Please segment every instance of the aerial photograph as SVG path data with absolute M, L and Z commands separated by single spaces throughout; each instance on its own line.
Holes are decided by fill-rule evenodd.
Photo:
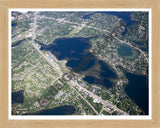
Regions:
M 11 115 L 16 116 L 20 115 L 25 117 L 32 115 L 68 116 L 82 116 L 86 115 L 93 116 L 114 116 L 149 115 L 149 11 L 103 11 L 93 10 L 89 11 L 81 10 L 56 10 L 22 10 L 12 10 L 10 14 L 10 29 L 11 35 L 10 39 L 11 55 L 11 88 L 10 86 L 11 94 L 11 108 L 10 106 Z

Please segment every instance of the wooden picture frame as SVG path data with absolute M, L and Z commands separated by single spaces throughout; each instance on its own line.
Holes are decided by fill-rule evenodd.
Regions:
M 159 17 L 160 9 L 160 0 L 144 0 L 138 1 L 140 0 L 128 1 L 129 0 L 112 1 L 108 0 L 104 1 L 98 1 L 90 0 L 92 1 L 76 0 L 72 1 L 58 0 L 52 0 L 54 1 L 46 0 L 37 0 L 35 1 L 31 0 L 27 1 L 23 0 L 0 0 L 0 57 L 0 83 L 1 87 L 0 92 L 0 102 L 1 100 L 0 109 L 0 128 L 7 128 L 14 127 L 19 128 L 24 127 L 22 128 L 29 127 L 39 127 L 37 128 L 44 127 L 50 128 L 53 127 L 68 127 L 66 128 L 74 127 L 79 128 L 84 127 L 88 128 L 93 127 L 103 127 L 101 128 L 110 127 L 117 128 L 117 127 L 121 128 L 125 127 L 138 128 L 156 128 L 160 127 L 160 117 L 159 119 L 160 111 L 160 87 L 159 89 L 160 83 L 159 75 L 160 69 L 158 64 L 160 60 L 158 55 L 159 53 L 159 44 L 160 38 L 159 36 L 160 32 L 159 28 L 160 16 Z M 151 19 L 152 21 L 152 62 L 152 85 L 151 83 L 152 89 L 152 97 L 151 95 L 152 101 L 151 105 L 152 111 L 152 119 L 142 120 L 133 120 L 135 119 L 123 120 L 83 120 L 83 118 L 80 120 L 9 120 L 9 114 L 8 105 L 9 105 L 8 98 L 9 82 L 8 80 L 9 76 L 8 71 L 9 73 L 9 63 L 8 56 L 9 58 L 8 50 L 9 52 L 8 45 L 9 40 L 8 36 L 9 34 L 8 27 L 9 19 L 8 14 L 10 8 L 118 8 L 150 8 L 152 11 Z

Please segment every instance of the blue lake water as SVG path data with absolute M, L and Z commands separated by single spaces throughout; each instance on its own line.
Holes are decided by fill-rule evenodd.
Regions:
M 100 70 L 92 73 L 95 74 L 99 74 L 99 78 L 98 78 L 94 75 L 88 75 L 83 79 L 87 82 L 93 84 L 97 83 L 97 81 L 99 81 L 98 83 L 106 87 L 111 87 L 112 85 L 111 79 L 115 79 L 116 77 L 116 75 L 114 71 L 105 63 L 99 60 L 93 55 L 89 52 L 89 50 L 91 47 L 91 42 L 88 40 L 92 38 L 61 38 L 54 40 L 52 44 L 46 45 L 43 44 L 39 42 L 39 43 L 41 46 L 40 50 L 45 50 L 49 51 L 57 57 L 57 59 L 62 60 L 64 59 L 67 60 L 66 66 L 67 66 L 73 69 L 73 71 L 78 72 L 76 73 L 81 73 L 83 74 L 85 70 L 86 72 L 91 69 L 91 68 L 97 64 L 100 66 Z
M 148 93 L 149 95 L 148 85 L 149 81 L 148 83 L 148 78 L 145 76 L 132 74 L 130 73 L 126 73 L 126 76 L 129 81 L 128 85 L 126 85 L 125 90 L 125 91 L 130 98 L 141 108 L 143 109 L 146 115 L 148 115 L 149 107 L 149 99 L 148 95 L 149 97 Z
M 68 105 L 64 105 L 62 106 L 56 107 L 52 109 L 45 109 L 32 113 L 28 113 L 23 115 L 71 115 L 75 113 L 76 109 L 75 110 L 74 106 Z
M 12 102 L 12 104 L 17 103 L 22 103 L 23 105 L 24 97 L 24 91 L 22 90 L 16 92 L 12 92 L 12 98 L 11 96 Z
M 86 54 L 85 50 L 89 49 L 91 47 L 91 43 L 89 41 L 90 38 L 57 38 L 59 39 L 55 39 L 54 42 L 46 46 L 47 45 L 40 45 L 42 46 L 40 50 L 48 50 L 52 52 L 59 60 L 74 58 L 77 59 L 81 59 L 82 56 Z
M 123 57 L 128 56 L 132 56 L 133 52 L 132 54 L 132 48 L 131 48 L 128 46 L 124 45 L 120 45 L 118 48 L 118 54 Z

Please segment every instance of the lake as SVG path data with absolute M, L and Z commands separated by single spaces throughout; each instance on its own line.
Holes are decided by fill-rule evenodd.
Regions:
M 73 69 L 74 72 L 79 73 L 84 75 L 85 73 L 85 77 L 84 80 L 89 83 L 93 84 L 97 84 L 97 81 L 100 81 L 101 85 L 105 86 L 106 87 L 112 87 L 112 82 L 110 81 L 115 79 L 117 75 L 116 74 L 111 67 L 108 66 L 105 62 L 98 60 L 96 56 L 89 52 L 89 50 L 91 47 L 91 42 L 89 41 L 91 38 L 83 38 L 78 37 L 80 38 L 59 38 L 53 41 L 54 42 L 48 45 L 45 45 L 39 42 L 38 42 L 41 46 L 40 50 L 44 50 L 49 51 L 53 54 L 55 55 L 58 60 L 67 60 L 66 66 L 67 66 Z
M 149 92 L 148 88 L 149 89 L 148 85 L 149 81 L 148 83 L 148 78 L 146 76 L 131 74 L 133 73 L 127 73 L 125 74 L 127 78 L 129 81 L 130 82 L 126 85 L 125 89 L 124 89 L 127 94 L 139 107 L 143 109 L 146 115 L 148 115 L 149 107 L 149 98 L 148 94 Z
M 118 49 L 116 50 L 118 50 L 118 54 L 122 57 L 131 56 L 133 55 L 132 50 L 133 49 L 126 45 L 119 45 Z
M 22 90 L 16 92 L 12 92 L 12 97 L 11 95 L 12 103 L 13 104 L 18 103 L 22 103 L 23 105 L 24 97 L 24 91 Z
M 130 47 L 130 46 L 122 44 L 120 44 L 117 50 L 118 51 L 118 55 L 122 57 L 123 58 L 133 60 L 136 58 L 137 58 L 137 57 L 139 53 L 139 51 Z
M 44 109 L 36 112 L 23 114 L 24 115 L 70 115 L 74 114 L 76 110 L 73 106 L 69 105 L 65 105 L 57 107 L 56 107 L 52 109 Z

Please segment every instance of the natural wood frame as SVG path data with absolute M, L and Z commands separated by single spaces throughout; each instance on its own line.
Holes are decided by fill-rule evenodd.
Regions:
M 160 128 L 160 117 L 159 119 L 160 113 L 160 79 L 158 79 L 160 76 L 159 71 L 160 73 L 160 66 L 157 64 L 160 64 L 160 57 L 158 56 L 160 51 L 159 49 L 160 35 L 159 37 L 160 31 L 160 0 L 114 0 L 116 1 L 108 0 L 88 0 L 90 1 L 82 0 L 69 0 L 71 1 L 63 0 L 24 0 L 0 0 L 0 87 L 1 85 L 0 92 L 0 128 L 9 128 L 13 127 L 20 128 L 25 128 L 29 127 L 32 128 L 39 127 L 37 128 L 45 127 L 49 128 L 54 127 L 61 127 L 61 128 L 65 127 L 69 128 L 72 127 L 81 128 L 85 127 L 89 128 L 100 127 L 104 128 L 108 127 L 117 128 L 127 127 L 136 128 Z M 150 120 L 9 120 L 8 117 L 8 78 L 8 66 L 9 68 L 8 61 L 8 41 L 9 43 L 8 34 L 9 36 L 8 27 L 8 14 L 9 8 L 151 8 L 152 10 L 152 119 Z

